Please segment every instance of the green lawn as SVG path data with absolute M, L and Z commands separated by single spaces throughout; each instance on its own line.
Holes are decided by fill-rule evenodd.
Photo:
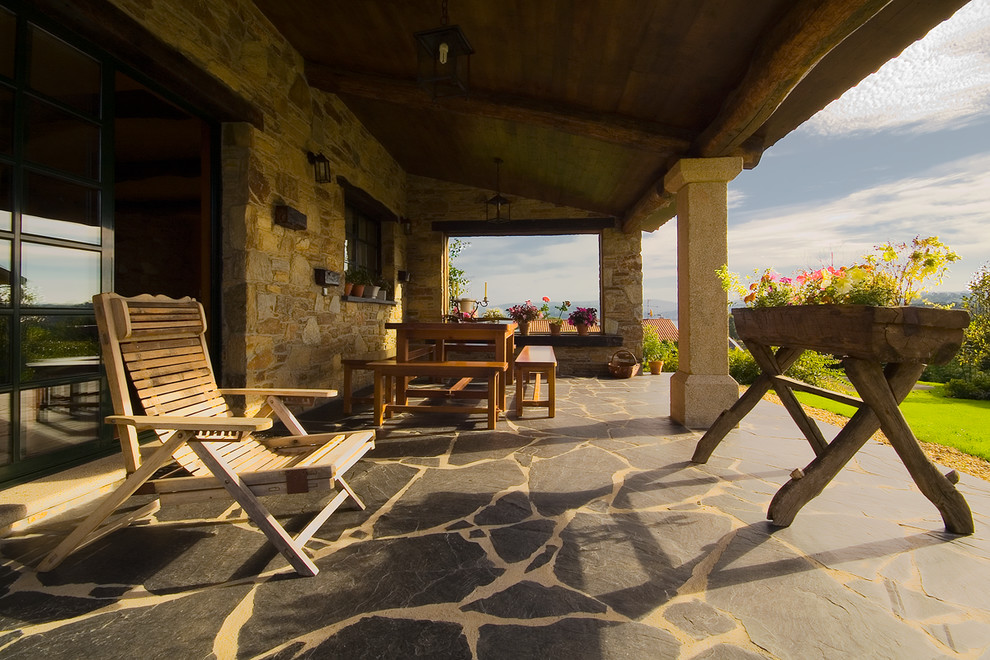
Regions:
M 899 407 L 919 440 L 949 446 L 971 455 L 990 460 L 990 402 L 942 397 L 942 387 L 936 384 L 932 390 L 913 390 Z M 796 396 L 804 404 L 829 411 L 849 418 L 856 410 L 852 407 L 813 395 L 797 392 Z

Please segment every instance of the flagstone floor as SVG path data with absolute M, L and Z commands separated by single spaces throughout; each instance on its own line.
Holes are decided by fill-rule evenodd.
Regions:
M 365 511 L 340 510 L 309 544 L 321 572 L 314 578 L 299 578 L 246 522 L 215 523 L 216 515 L 239 519 L 238 510 L 224 502 L 162 509 L 155 524 L 121 530 L 79 552 L 50 574 L 37 574 L 29 568 L 73 520 L 56 520 L 3 542 L 0 569 L 0 658 L 716 658 L 990 658 L 990 484 L 964 474 L 959 486 L 975 513 L 976 533 L 965 538 L 947 534 L 936 509 L 917 490 L 891 448 L 871 442 L 786 529 L 775 528 L 764 519 L 770 499 L 794 468 L 806 465 L 814 455 L 782 408 L 762 402 L 703 466 L 689 462 L 699 435 L 668 420 L 668 377 L 641 376 L 623 380 L 570 378 L 559 381 L 557 417 L 549 420 L 539 408 L 500 420 L 496 431 L 486 431 L 484 416 L 395 417 L 380 431 L 377 449 L 353 471 L 351 483 L 369 506 Z M 305 504 L 293 498 L 267 498 L 276 516 L 291 529 Z M 314 431 L 336 427 L 333 405 L 309 413 L 304 421 Z M 344 420 L 344 425 L 367 426 L 371 415 L 366 412 Z

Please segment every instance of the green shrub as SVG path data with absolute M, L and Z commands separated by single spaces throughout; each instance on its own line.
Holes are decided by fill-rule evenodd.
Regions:
M 807 351 L 784 373 L 790 377 L 817 386 L 836 390 L 836 385 L 842 378 L 842 372 L 834 368 L 835 360 L 831 355 L 823 354 L 812 351 Z M 729 350 L 729 373 L 740 385 L 748 385 L 753 383 L 760 374 L 760 369 L 750 352 L 743 350 Z
M 798 360 L 784 373 L 788 376 L 815 386 L 831 389 L 837 389 L 836 383 L 842 379 L 843 375 L 841 371 L 835 368 L 836 361 L 833 356 L 812 351 L 805 351 Z
M 675 372 L 678 370 L 679 362 L 679 354 L 677 344 L 668 340 L 664 340 L 664 343 L 669 345 L 665 354 L 662 371 L 667 372 Z
M 729 371 L 732 378 L 742 385 L 748 385 L 753 383 L 760 373 L 759 368 L 750 352 L 745 350 L 729 350 Z
M 990 374 L 979 372 L 970 379 L 953 378 L 946 383 L 944 387 L 944 392 L 946 396 L 954 398 L 982 400 L 990 400 Z
M 943 365 L 927 365 L 920 379 L 925 382 L 946 383 L 953 379 L 965 379 L 971 374 L 972 368 L 962 363 L 957 356 L 950 363 Z

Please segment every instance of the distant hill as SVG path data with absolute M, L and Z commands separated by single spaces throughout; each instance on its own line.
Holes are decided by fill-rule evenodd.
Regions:
M 921 295 L 922 299 L 931 303 L 941 305 L 952 305 L 957 307 L 961 307 L 962 301 L 965 296 L 969 295 L 969 291 L 954 291 L 952 292 L 926 292 Z M 924 304 L 922 303 L 914 303 L 917 304 Z

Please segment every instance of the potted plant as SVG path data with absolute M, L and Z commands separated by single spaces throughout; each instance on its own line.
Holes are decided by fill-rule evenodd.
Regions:
M 677 348 L 675 343 L 669 340 L 661 340 L 656 330 L 650 327 L 644 327 L 643 350 L 643 362 L 648 364 L 651 375 L 658 375 L 662 370 L 665 363 L 671 361 L 673 356 L 677 354 Z
M 380 275 L 375 278 L 375 283 L 378 287 L 377 296 L 379 300 L 387 300 L 391 299 L 390 294 L 394 283 L 383 275 Z
M 723 266 L 718 273 L 726 290 L 738 293 L 748 307 L 732 309 L 736 329 L 742 339 L 773 346 L 799 346 L 819 352 L 883 362 L 919 361 L 936 364 L 947 362 L 958 351 L 969 317 L 965 311 L 909 306 L 929 281 L 940 282 L 949 264 L 960 258 L 934 237 L 916 238 L 909 244 L 885 244 L 877 247 L 878 255 L 865 255 L 863 263 L 799 272 L 795 277 L 784 277 L 768 268 L 747 288 Z
M 363 297 L 366 286 L 371 283 L 371 277 L 367 270 L 362 267 L 351 267 L 346 272 L 346 282 L 353 284 L 350 295 L 354 297 Z
M 518 324 L 521 335 L 527 335 L 530 322 L 539 318 L 542 314 L 541 309 L 532 304 L 532 300 L 527 300 L 523 303 L 509 307 L 507 311 L 508 315 Z
M 561 335 L 563 321 L 562 314 L 569 309 L 571 302 L 566 300 L 561 304 L 553 307 L 558 313 L 556 318 L 551 318 L 548 320 L 550 332 L 551 335 Z M 547 303 L 551 300 L 547 297 L 544 297 L 545 304 L 544 307 L 547 307 L 547 314 L 549 311 Z
M 579 335 L 587 335 L 589 327 L 597 323 L 597 308 L 591 308 L 577 307 L 576 310 L 569 315 L 568 320 L 569 324 L 575 326 Z

